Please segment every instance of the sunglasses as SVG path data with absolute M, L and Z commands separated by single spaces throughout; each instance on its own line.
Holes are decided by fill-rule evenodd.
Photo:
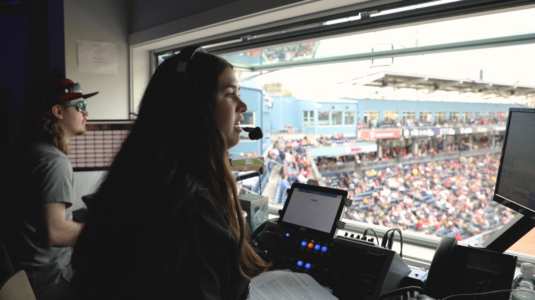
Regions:
M 77 107 L 77 110 L 82 113 L 86 113 L 87 111 L 86 106 L 86 102 L 85 100 L 74 103 L 68 104 L 60 104 L 60 106 L 65 107 Z

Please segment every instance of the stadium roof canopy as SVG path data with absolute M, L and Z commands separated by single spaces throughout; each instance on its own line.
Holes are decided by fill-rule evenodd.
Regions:
M 535 95 L 535 86 L 509 84 L 479 80 L 475 80 L 463 78 L 453 78 L 416 74 L 386 71 L 382 71 L 351 80 L 351 83 L 356 86 L 366 86 L 397 89 L 406 88 L 420 90 L 426 90 L 430 92 L 440 91 L 466 93 L 474 93 L 486 95 L 494 94 L 499 97 L 524 96 Z

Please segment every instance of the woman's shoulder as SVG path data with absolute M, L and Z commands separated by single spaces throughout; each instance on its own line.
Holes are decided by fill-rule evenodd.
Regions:
M 189 209 L 185 213 L 189 214 L 190 221 L 197 224 L 196 229 L 204 232 L 208 231 L 214 233 L 222 234 L 226 236 L 230 234 L 230 226 L 224 205 L 220 202 L 215 194 L 208 189 L 200 189 L 194 193 L 193 199 L 189 200 Z
M 191 199 L 192 209 L 197 209 L 201 211 L 222 214 L 224 208 L 222 204 L 218 200 L 215 194 L 209 189 L 204 187 L 199 187 L 193 194 L 193 199 Z

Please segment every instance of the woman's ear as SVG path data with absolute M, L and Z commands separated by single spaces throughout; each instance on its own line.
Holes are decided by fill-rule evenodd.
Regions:
M 55 117 L 59 119 L 63 119 L 64 115 L 64 111 L 63 110 L 60 106 L 60 105 L 55 104 L 51 109 L 51 110 Z

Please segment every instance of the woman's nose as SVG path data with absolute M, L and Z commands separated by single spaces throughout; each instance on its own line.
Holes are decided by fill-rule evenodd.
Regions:
M 248 109 L 248 107 L 246 103 L 240 98 L 239 109 L 239 111 L 244 112 L 246 112 Z

